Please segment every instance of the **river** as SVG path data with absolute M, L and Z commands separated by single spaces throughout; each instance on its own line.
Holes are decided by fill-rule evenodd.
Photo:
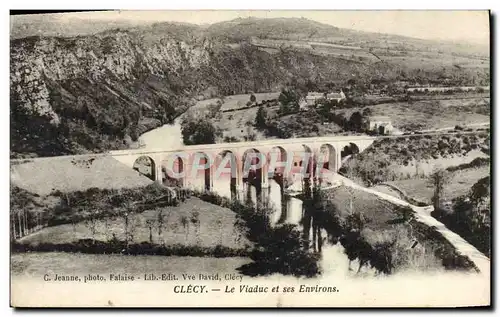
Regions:
M 141 144 L 141 148 L 150 149 L 165 147 L 179 148 L 184 146 L 182 138 L 181 127 L 182 115 L 175 119 L 174 124 L 166 124 L 162 126 L 147 132 L 143 134 L 139 137 L 139 144 Z
M 182 115 L 175 120 L 173 124 L 166 124 L 160 127 L 147 132 L 143 134 L 139 137 L 139 143 L 141 144 L 141 148 L 146 149 L 164 148 L 165 146 L 170 147 L 173 149 L 178 149 L 184 147 L 181 130 Z M 265 196 L 268 196 L 270 203 L 275 207 L 276 211 L 272 218 L 273 222 L 277 222 L 281 217 L 281 197 L 279 185 L 273 180 L 269 180 L 269 189 Z M 302 201 L 292 197 L 287 201 L 287 216 L 284 220 L 290 223 L 299 224 L 302 217 Z M 219 181 L 215 179 L 213 182 L 213 191 L 222 196 L 231 197 L 229 182 L 225 181 L 226 180 Z M 252 200 L 256 201 L 256 193 L 255 188 L 251 187 L 252 196 Z M 200 183 L 204 183 L 204 179 L 200 179 Z

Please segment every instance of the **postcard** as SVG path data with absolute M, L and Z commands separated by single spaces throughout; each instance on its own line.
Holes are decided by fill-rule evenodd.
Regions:
M 490 11 L 118 11 L 101 11 L 10 15 L 10 245 L 11 307 L 474 307 L 491 305 L 490 72 Z

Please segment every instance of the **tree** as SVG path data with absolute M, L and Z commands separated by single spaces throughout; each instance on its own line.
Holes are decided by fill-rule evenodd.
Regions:
M 483 229 L 486 225 L 489 229 L 491 219 L 490 218 L 490 198 L 491 194 L 490 181 L 490 177 L 488 176 L 481 179 L 476 183 L 472 187 L 469 195 L 472 206 L 471 221 L 474 227 Z
M 350 130 L 359 132 L 362 130 L 363 122 L 363 116 L 359 111 L 355 111 L 351 116 L 349 120 L 349 126 Z
M 128 249 L 129 244 L 133 239 L 133 234 L 134 226 L 130 226 L 130 217 L 134 210 L 132 205 L 130 201 L 130 197 L 126 197 L 121 190 L 113 196 L 110 197 L 110 202 L 111 206 L 117 209 L 118 215 L 120 217 L 123 219 L 125 240 L 127 249 Z
M 220 113 L 220 111 L 222 107 L 222 103 L 219 99 L 217 102 L 218 103 L 208 105 L 208 116 L 211 118 L 216 118 Z
M 246 135 L 244 137 L 245 141 L 255 141 L 256 139 L 256 134 L 254 133 L 253 132 L 251 125 L 247 125 L 246 131 Z
M 255 120 L 255 126 L 259 129 L 264 129 L 266 126 L 267 113 L 264 107 L 262 106 L 260 106 L 257 112 Z
M 287 105 L 290 103 L 298 103 L 300 96 L 295 90 L 289 89 L 283 89 L 278 99 L 281 104 L 283 105 Z
M 152 230 L 154 226 L 155 222 L 155 219 L 147 219 L 146 222 L 146 226 L 148 227 L 149 231 L 149 239 L 150 243 L 153 243 L 153 237 Z
M 176 112 L 175 108 L 173 104 L 162 99 L 160 99 L 159 104 L 159 108 L 157 111 L 157 117 L 161 122 L 163 124 L 169 123 L 173 121 L 175 117 L 176 113 Z
M 430 179 L 431 184 L 434 186 L 433 204 L 434 208 L 436 211 L 440 209 L 440 202 L 442 198 L 442 194 L 444 189 L 444 186 L 448 183 L 450 179 L 450 175 L 447 171 L 443 169 L 440 169 L 431 174 Z
M 85 222 L 86 227 L 88 228 L 91 233 L 92 239 L 95 239 L 95 235 L 97 231 L 97 226 L 99 215 L 99 211 L 98 211 L 94 209 L 90 209 L 90 211 L 89 211 L 86 219 Z
M 193 116 L 188 116 L 181 122 L 181 132 L 183 136 L 183 140 L 185 145 L 207 144 L 215 144 L 216 137 L 219 134 L 217 130 L 210 121 L 205 118 L 201 116 L 196 118 Z
M 155 222 L 157 226 L 159 240 L 163 243 L 165 243 L 165 242 L 162 235 L 163 231 L 162 228 L 167 226 L 171 210 L 169 209 L 160 208 L 157 213 L 157 217 Z M 163 211 L 167 211 L 166 215 Z

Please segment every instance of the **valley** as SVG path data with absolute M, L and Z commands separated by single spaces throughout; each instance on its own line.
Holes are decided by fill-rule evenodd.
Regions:
M 44 35 L 27 26 L 25 34 L 11 31 L 10 74 L 11 166 L 10 213 L 11 275 L 24 283 L 42 278 L 47 270 L 60 276 L 109 276 L 111 268 L 126 280 L 137 274 L 150 284 L 161 276 L 195 276 L 209 284 L 227 275 L 241 284 L 235 290 L 250 296 L 269 291 L 269 279 L 295 279 L 297 293 L 341 293 L 356 283 L 404 283 L 438 276 L 452 280 L 457 276 L 474 276 L 481 281 L 489 278 L 491 221 L 491 111 L 489 46 L 460 44 L 344 29 L 304 18 L 242 18 L 204 25 L 167 22 L 136 25 L 121 23 L 110 29 L 101 24 L 81 26 L 81 34 L 49 24 Z M 316 282 L 321 278 L 338 279 L 342 284 Z

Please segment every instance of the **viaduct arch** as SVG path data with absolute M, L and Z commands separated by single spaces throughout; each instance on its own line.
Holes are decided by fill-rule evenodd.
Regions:
M 234 197 L 249 186 L 255 187 L 257 195 L 261 195 L 269 186 L 269 179 L 276 179 L 288 185 L 300 182 L 301 178 L 316 177 L 327 180 L 330 174 L 335 173 L 341 168 L 342 158 L 361 152 L 373 143 L 375 137 L 365 136 L 335 136 L 333 137 L 303 138 L 217 144 L 185 146 L 178 149 L 141 149 L 114 151 L 110 153 L 112 157 L 136 170 L 140 173 L 159 183 L 171 186 L 181 186 L 203 190 L 212 190 L 215 182 L 225 188 L 228 196 Z

